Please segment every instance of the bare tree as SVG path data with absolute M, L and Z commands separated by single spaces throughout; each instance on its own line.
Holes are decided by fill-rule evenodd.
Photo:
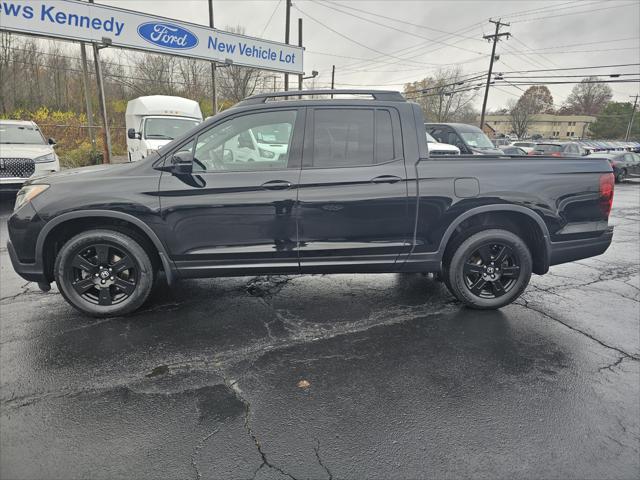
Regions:
M 522 96 L 520 100 L 510 99 L 508 105 L 511 127 L 514 133 L 520 138 L 522 138 L 526 135 L 531 118 L 534 113 L 531 107 L 531 104 L 526 101 L 522 101 Z
M 425 117 L 428 121 L 439 122 L 450 122 L 454 121 L 471 122 L 477 114 L 472 105 L 479 91 L 469 87 L 469 82 L 463 75 L 460 67 L 439 70 L 432 76 L 419 81 L 406 84 L 404 88 L 405 94 L 421 105 Z
M 578 84 L 574 86 L 562 109 L 562 113 L 589 115 L 597 115 L 602 111 L 612 98 L 613 94 L 611 88 L 606 84 L 598 81 L 599 77 L 587 77 Z

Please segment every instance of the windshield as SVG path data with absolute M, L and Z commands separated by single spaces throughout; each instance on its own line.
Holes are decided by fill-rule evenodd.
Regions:
M 292 125 L 287 123 L 278 124 L 259 126 L 251 129 L 257 142 L 261 144 L 272 144 L 283 145 L 288 144 Z
M 460 134 L 466 143 L 471 147 L 482 149 L 491 149 L 495 148 L 493 144 L 485 134 L 481 132 L 460 132 Z
M 546 153 L 553 152 L 559 152 L 563 149 L 561 145 L 547 144 L 537 144 L 534 150 Z
M 33 144 L 42 145 L 46 143 L 44 138 L 37 127 L 28 125 L 8 124 L 0 124 L 0 144 Z
M 534 143 L 524 142 L 517 142 L 513 143 L 514 146 L 523 147 L 534 147 L 535 145 Z
M 426 133 L 426 138 L 428 143 L 438 143 L 437 140 L 428 133 Z
M 179 137 L 195 126 L 199 124 L 199 121 L 194 119 L 176 118 L 147 118 L 145 122 L 144 131 L 144 138 L 149 139 L 172 140 Z

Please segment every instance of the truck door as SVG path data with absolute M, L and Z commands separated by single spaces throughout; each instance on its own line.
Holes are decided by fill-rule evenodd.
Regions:
M 161 176 L 159 192 L 165 240 L 170 254 L 182 276 L 209 276 L 227 273 L 299 273 L 296 225 L 294 212 L 300 171 L 304 109 L 290 108 L 270 108 L 238 114 L 214 124 L 184 143 L 178 150 L 193 153 L 195 169 L 191 175 L 177 175 L 165 172 Z M 287 153 L 271 161 L 237 162 L 228 146 L 252 128 L 267 127 L 278 124 L 283 146 Z
M 406 173 L 398 112 L 392 108 L 327 107 L 307 108 L 304 152 L 298 199 L 298 231 L 301 268 L 303 272 L 340 271 L 395 271 L 397 257 L 408 250 L 413 224 L 409 221 Z

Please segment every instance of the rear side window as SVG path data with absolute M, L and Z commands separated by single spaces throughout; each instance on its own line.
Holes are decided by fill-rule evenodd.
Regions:
M 318 109 L 314 110 L 313 125 L 313 139 L 312 168 L 331 168 L 361 166 L 371 165 L 388 161 L 394 159 L 394 140 L 391 116 L 388 110 L 360 109 Z

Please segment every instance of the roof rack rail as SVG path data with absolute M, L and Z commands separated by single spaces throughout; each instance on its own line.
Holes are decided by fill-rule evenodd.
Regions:
M 280 98 L 315 95 L 370 95 L 374 100 L 379 101 L 406 102 L 406 100 L 398 91 L 388 90 L 345 90 L 320 89 L 316 90 L 304 90 L 266 93 L 259 94 L 248 97 L 236 105 L 247 105 L 265 103 L 268 99 L 275 98 Z

